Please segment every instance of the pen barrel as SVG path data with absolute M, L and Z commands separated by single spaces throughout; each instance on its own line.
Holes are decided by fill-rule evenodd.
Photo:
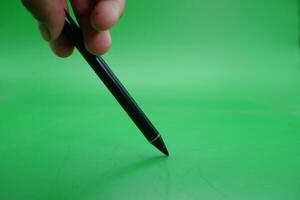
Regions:
M 71 18 L 68 13 L 66 13 L 65 24 L 63 29 L 63 33 L 75 46 L 90 65 L 98 76 L 103 82 L 112 94 L 134 122 L 136 125 L 147 139 L 150 142 L 157 138 L 159 134 L 157 130 L 136 103 L 125 88 L 114 74 L 109 67 L 101 57 L 96 56 L 92 54 L 87 51 L 84 45 L 83 38 L 82 34 L 76 23 Z

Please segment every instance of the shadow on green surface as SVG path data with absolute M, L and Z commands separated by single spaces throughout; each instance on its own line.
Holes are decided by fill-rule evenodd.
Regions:
M 168 158 L 164 156 L 154 156 L 156 157 L 151 157 L 140 161 L 129 163 L 129 164 L 125 166 L 121 166 L 112 170 L 109 170 L 103 173 L 103 174 L 107 180 L 106 184 L 111 183 L 109 182 L 113 183 L 116 181 L 123 179 L 132 174 L 144 171 L 145 169 L 150 168 L 155 165 L 166 163 L 166 162 Z
M 76 178 L 75 183 L 61 179 L 64 183 L 56 188 L 57 190 L 51 195 L 51 199 L 59 199 L 72 197 L 74 199 L 98 199 L 111 198 L 111 195 L 120 195 L 127 193 L 129 185 L 134 189 L 137 183 L 140 187 L 143 183 L 147 183 L 144 187 L 148 187 L 151 182 L 159 185 L 164 193 L 163 196 L 168 197 L 169 189 L 169 182 L 168 159 L 164 156 L 156 156 L 142 159 L 138 158 L 131 159 L 129 158 L 121 158 L 116 162 L 110 162 L 105 164 L 107 169 L 103 169 L 103 166 L 99 167 L 98 173 L 94 168 L 89 171 L 84 170 L 80 176 Z M 76 191 L 77 195 L 74 195 L 73 185 L 80 186 L 80 191 Z M 156 176 L 159 176 L 160 183 L 155 182 L 157 178 Z M 115 194 L 117 190 L 119 194 Z
M 142 176 L 142 179 L 147 179 L 152 176 L 155 176 L 159 172 L 166 175 L 166 180 L 164 180 L 162 184 L 164 185 L 162 189 L 164 190 L 164 196 L 168 196 L 169 190 L 169 175 L 167 163 L 168 162 L 168 158 L 164 156 L 156 156 L 137 161 L 127 161 L 125 166 L 120 164 L 118 167 L 104 171 L 100 174 L 101 181 L 96 181 L 94 184 L 94 188 L 91 187 L 91 192 L 88 192 L 88 195 L 94 193 L 95 197 L 97 198 L 102 196 L 105 197 L 105 193 L 110 194 L 117 188 L 115 188 L 117 184 L 125 185 L 131 185 L 138 176 Z

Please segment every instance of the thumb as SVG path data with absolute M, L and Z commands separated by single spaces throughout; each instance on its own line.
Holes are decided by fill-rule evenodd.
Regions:
M 41 33 L 43 37 L 46 41 L 53 41 L 57 39 L 61 33 L 62 30 L 64 25 L 64 20 L 65 14 L 64 10 L 66 6 L 66 4 L 65 0 L 22 0 L 23 5 L 30 11 L 33 16 L 38 22 L 39 28 Z

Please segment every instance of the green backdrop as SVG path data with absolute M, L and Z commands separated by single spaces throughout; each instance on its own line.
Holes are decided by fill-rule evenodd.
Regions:
M 164 157 L 145 140 L 138 130 L 101 82 L 77 52 L 67 59 L 56 58 L 40 38 L 33 19 L 22 7 L 20 1 L 1 1 L 0 6 L 0 188 L 0 200 L 63 200 L 130 199 L 227 200 L 298 200 L 300 195 L 300 64 L 298 47 L 299 25 L 299 3 L 295 0 L 193 0 L 189 1 L 169 0 L 128 0 L 126 10 L 121 20 L 112 31 L 113 47 L 104 57 L 118 76 L 162 134 L 171 154 L 169 158 Z

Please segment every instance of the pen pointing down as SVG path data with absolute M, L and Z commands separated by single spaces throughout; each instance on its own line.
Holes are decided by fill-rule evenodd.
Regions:
M 157 130 L 147 117 L 127 91 L 102 58 L 94 55 L 88 52 L 84 45 L 83 37 L 81 31 L 77 25 L 66 11 L 65 22 L 63 32 L 64 36 L 71 42 L 74 44 L 74 45 L 85 59 L 95 72 L 126 112 L 135 124 L 150 143 L 167 156 L 170 155 L 165 145 L 161 136 Z

